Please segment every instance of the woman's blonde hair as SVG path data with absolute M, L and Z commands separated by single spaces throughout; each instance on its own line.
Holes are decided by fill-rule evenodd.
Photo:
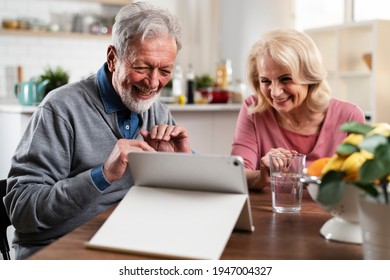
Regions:
M 247 61 L 247 77 L 249 85 L 258 97 L 258 103 L 247 109 L 252 113 L 261 112 L 272 106 L 265 100 L 260 88 L 260 83 L 258 69 L 258 62 L 265 56 L 269 56 L 280 65 L 291 71 L 292 79 L 297 84 L 309 84 L 308 95 L 305 101 L 306 106 L 313 112 L 322 112 L 326 110 L 330 102 L 331 96 L 330 89 L 326 80 L 327 73 L 323 64 L 321 55 L 313 40 L 309 36 L 302 32 L 290 29 L 284 30 L 275 30 L 268 33 L 259 41 L 254 44 L 250 50 Z

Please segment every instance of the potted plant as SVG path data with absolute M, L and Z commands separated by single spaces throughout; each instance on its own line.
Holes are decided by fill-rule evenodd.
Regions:
M 50 91 L 68 83 L 69 79 L 69 75 L 67 71 L 62 68 L 61 66 L 57 66 L 56 68 L 47 67 L 45 68 L 43 73 L 39 76 L 38 77 L 38 81 L 43 81 L 48 80 L 49 82 L 46 87 L 45 91 L 45 95 L 50 92 Z
M 387 187 L 389 183 L 390 167 L 390 125 L 386 123 L 371 125 L 363 124 L 355 122 L 347 122 L 339 128 L 350 135 L 338 146 L 336 154 L 327 162 L 323 169 L 318 199 L 319 202 L 329 205 L 336 203 L 341 199 L 346 184 L 350 183 L 364 191 L 364 192 L 382 203 L 389 204 L 389 195 Z
M 215 80 L 208 74 L 203 74 L 201 75 L 196 75 L 195 78 L 195 87 L 197 92 L 200 93 L 201 98 L 198 99 L 198 103 L 208 103 L 209 101 L 210 94 L 215 83 Z
M 208 74 L 203 74 L 201 75 L 196 75 L 195 78 L 196 89 L 198 90 L 202 89 L 206 89 L 213 86 L 215 84 L 215 80 Z
M 390 125 L 386 123 L 382 123 L 370 125 L 353 122 L 349 122 L 342 125 L 340 129 L 349 133 L 348 137 L 338 146 L 336 154 L 332 156 L 324 166 L 322 172 L 317 201 L 323 205 L 334 205 L 344 198 L 346 188 L 351 186 L 360 190 L 360 194 L 355 201 L 358 206 L 359 222 L 362 230 L 363 246 L 363 254 L 365 259 L 390 259 L 390 222 L 389 218 L 390 214 L 389 189 L 390 171 Z

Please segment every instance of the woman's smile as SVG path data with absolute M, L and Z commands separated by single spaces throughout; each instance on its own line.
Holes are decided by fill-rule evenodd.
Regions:
M 285 98 L 272 98 L 273 102 L 279 105 L 281 105 L 285 103 L 292 97 L 290 96 L 289 96 Z

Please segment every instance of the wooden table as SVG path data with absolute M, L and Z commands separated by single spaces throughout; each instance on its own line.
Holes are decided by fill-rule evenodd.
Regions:
M 360 245 L 327 240 L 320 235 L 319 231 L 321 227 L 332 216 L 319 207 L 319 205 L 310 198 L 305 189 L 304 193 L 301 212 L 294 214 L 281 214 L 272 212 L 270 189 L 259 192 L 251 192 L 250 197 L 255 231 L 251 233 L 234 231 L 231 236 L 222 255 L 221 259 L 236 260 L 254 260 L 258 259 L 271 260 L 287 260 L 291 259 L 302 260 L 346 259 L 351 260 L 362 259 L 362 246 Z M 136 259 L 156 259 L 148 256 L 87 249 L 84 243 L 90 239 L 105 221 L 114 208 L 96 216 L 96 217 L 33 255 L 30 259 L 40 260 L 83 259 L 97 260 Z

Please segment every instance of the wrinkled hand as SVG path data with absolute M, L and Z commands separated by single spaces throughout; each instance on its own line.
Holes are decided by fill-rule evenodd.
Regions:
M 298 152 L 294 150 L 289 150 L 282 148 L 275 148 L 277 149 L 272 149 L 261 158 L 260 163 L 261 167 L 269 170 L 270 168 L 270 156 L 268 155 L 275 153 L 279 153 L 287 157 L 291 157 L 298 154 Z M 287 164 L 284 160 L 280 159 L 277 159 L 273 162 L 277 169 L 282 169 Z
M 135 140 L 121 139 L 117 141 L 117 142 L 113 150 L 108 158 L 104 164 L 103 172 L 105 177 L 107 181 L 111 183 L 122 178 L 127 169 L 128 165 L 128 158 L 127 158 L 129 151 L 155 151 L 155 149 L 149 145 L 149 144 L 142 140 Z
M 161 124 L 163 125 L 157 125 L 152 128 L 150 132 L 144 130 L 140 132 L 146 142 L 157 151 L 164 152 L 174 152 L 191 153 L 189 137 L 185 128 L 180 126 L 176 126 Z
M 266 186 L 269 186 L 270 180 L 270 157 L 269 155 L 273 153 L 280 153 L 288 157 L 298 154 L 298 152 L 293 150 L 289 150 L 282 148 L 273 148 L 260 159 L 260 175 L 256 183 L 256 187 L 258 188 L 262 188 Z M 276 161 L 274 162 L 274 166 L 281 169 L 287 166 L 289 162 L 284 162 L 281 158 L 280 161 Z

